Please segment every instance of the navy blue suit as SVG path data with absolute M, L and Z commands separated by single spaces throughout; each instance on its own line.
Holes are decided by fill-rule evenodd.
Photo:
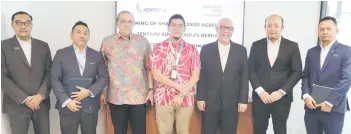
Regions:
M 101 53 L 89 47 L 86 48 L 86 56 L 85 67 L 82 74 L 80 74 L 79 64 L 75 52 L 73 45 L 64 48 L 57 51 L 52 65 L 51 72 L 51 81 L 54 93 L 57 99 L 56 107 L 59 111 L 60 121 L 60 126 L 62 134 L 77 134 L 78 128 L 80 123 L 82 134 L 96 134 L 96 129 L 98 117 L 98 111 L 100 108 L 100 93 L 108 83 L 108 77 L 107 68 Z M 87 88 L 91 91 L 93 97 L 89 96 L 81 101 L 81 106 L 86 105 L 91 106 L 89 107 L 83 108 L 78 112 L 71 112 L 67 107 L 62 107 L 62 105 L 66 100 L 70 99 L 72 94 L 69 91 L 71 78 L 92 78 L 92 85 Z
M 332 45 L 321 69 L 320 60 L 321 46 L 316 46 L 308 50 L 305 66 L 303 73 L 302 84 L 302 95 L 307 94 L 311 94 L 312 90 L 312 85 L 315 84 L 333 88 L 332 92 L 326 101 L 333 105 L 332 110 L 330 113 L 323 112 L 319 109 L 312 110 L 305 106 L 305 123 L 306 129 L 308 134 L 322 134 L 324 130 L 325 134 L 341 134 L 343 127 L 344 120 L 344 116 L 345 112 L 349 109 L 347 94 L 350 88 L 351 84 L 351 47 L 342 44 L 335 41 Z

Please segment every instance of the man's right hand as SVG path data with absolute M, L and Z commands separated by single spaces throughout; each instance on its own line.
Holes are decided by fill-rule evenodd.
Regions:
M 34 111 L 35 110 L 37 110 L 41 107 L 39 105 L 35 105 L 37 104 L 33 101 L 34 99 L 34 97 L 33 96 L 29 96 L 25 99 L 24 104 L 30 108 L 30 109 Z
M 263 92 L 259 94 L 260 99 L 266 104 L 272 103 L 272 101 L 269 94 L 267 92 Z
M 315 105 L 316 107 L 316 103 L 312 96 L 308 95 L 304 100 L 305 105 L 309 108 L 312 109 L 316 109 Z
M 206 102 L 204 101 L 197 101 L 197 106 L 200 111 L 205 111 L 206 109 Z
M 75 100 L 72 100 L 68 102 L 67 107 L 70 111 L 75 112 L 79 111 L 81 109 L 79 108 L 83 108 L 79 105 L 82 103 Z

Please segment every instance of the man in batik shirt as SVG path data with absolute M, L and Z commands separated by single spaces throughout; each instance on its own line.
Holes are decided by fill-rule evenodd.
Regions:
M 183 17 L 177 13 L 169 19 L 168 28 L 170 38 L 158 44 L 154 47 L 152 56 L 150 61 L 153 77 L 157 82 L 154 93 L 154 97 L 156 105 L 156 120 L 158 128 L 158 132 L 161 134 L 170 134 L 172 133 L 174 121 L 176 122 L 176 134 L 188 134 L 189 130 L 190 122 L 193 110 L 194 100 L 194 86 L 199 79 L 200 65 L 200 60 L 199 53 L 195 46 L 184 41 L 182 37 L 185 30 L 185 22 Z
M 102 43 L 101 47 L 101 51 L 104 56 L 107 66 L 108 64 L 109 80 L 109 86 L 107 90 L 107 96 L 111 114 L 112 121 L 114 126 L 114 130 L 116 134 L 127 134 L 128 120 L 130 120 L 133 134 L 146 134 L 146 108 L 145 104 L 149 99 L 153 104 L 152 79 L 152 75 L 150 74 L 148 65 L 151 54 L 151 49 L 148 41 L 145 37 L 131 33 L 135 22 L 132 14 L 127 11 L 123 11 L 118 14 L 116 21 L 119 32 L 105 38 Z

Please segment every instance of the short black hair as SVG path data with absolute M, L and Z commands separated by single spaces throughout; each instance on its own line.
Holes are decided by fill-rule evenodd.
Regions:
M 185 21 L 182 15 L 178 14 L 175 14 L 171 16 L 168 23 L 168 28 L 170 25 L 172 20 L 175 19 L 181 19 L 183 21 L 184 25 L 185 28 Z
M 83 25 L 83 26 L 87 27 L 88 31 L 90 31 L 88 25 L 85 23 L 81 21 L 77 21 L 79 22 L 76 22 L 72 28 L 72 33 L 74 29 L 74 28 L 79 25 Z
M 29 16 L 32 22 L 33 18 L 30 14 L 26 13 L 28 12 L 21 11 L 17 11 L 19 12 L 14 13 L 11 18 L 11 21 L 14 21 L 16 15 L 19 15 L 24 14 Z
M 283 17 L 279 16 L 280 17 L 282 22 L 282 26 L 284 26 L 284 21 Z M 268 17 L 265 19 L 265 25 L 263 26 L 266 26 L 266 24 Z
M 329 16 L 325 16 L 327 17 L 323 17 L 319 22 L 319 24 L 324 21 L 330 20 L 333 21 L 336 26 L 337 26 L 337 22 L 336 18 Z

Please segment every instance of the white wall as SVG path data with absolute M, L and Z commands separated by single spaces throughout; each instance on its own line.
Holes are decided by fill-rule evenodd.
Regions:
M 80 2 L 1 2 L 1 40 L 14 36 L 14 33 L 10 25 L 11 21 L 11 16 L 16 12 L 22 10 L 27 12 L 33 16 L 33 27 L 32 36 L 47 42 L 50 46 L 52 57 L 56 54 L 56 50 L 67 46 L 72 43 L 69 34 L 74 23 L 80 20 L 87 23 L 91 32 L 91 38 L 87 45 L 99 51 L 101 42 L 103 38 L 114 33 L 115 21 L 115 2 L 85 2 Z M 54 107 L 56 102 L 56 98 L 52 92 L 50 95 L 51 99 L 50 124 L 51 134 L 59 134 L 60 132 L 58 111 Z M 98 134 L 104 134 L 104 124 L 103 111 L 100 109 L 98 125 Z M 31 129 L 29 134 L 34 134 L 33 130 Z
M 115 23 L 115 2 L 1 2 L 1 14 L 2 18 L 1 23 L 1 40 L 14 36 L 14 33 L 10 26 L 11 15 L 17 11 L 22 10 L 29 12 L 34 17 L 33 36 L 49 43 L 53 57 L 57 49 L 70 45 L 71 42 L 69 36 L 71 28 L 76 21 L 80 20 L 84 21 L 88 24 L 91 31 L 91 38 L 88 45 L 96 49 L 98 49 L 103 38 L 108 35 L 114 33 Z M 265 37 L 264 26 L 264 19 L 271 14 L 278 14 L 283 16 L 285 28 L 283 36 L 299 43 L 303 62 L 308 49 L 316 45 L 317 39 L 317 27 L 319 16 L 320 6 L 320 2 L 245 2 L 244 45 L 249 50 L 252 42 Z M 301 90 L 300 82 L 294 89 L 295 98 L 292 106 L 288 123 L 288 132 L 291 134 L 306 134 L 303 119 L 304 113 L 303 106 L 303 102 L 300 98 Z M 50 119 L 51 133 L 56 134 L 60 133 L 59 128 L 58 112 L 53 107 L 50 111 Z M 345 118 L 345 122 L 344 133 L 351 133 L 351 129 L 346 127 L 351 125 L 350 111 Z M 102 111 L 100 111 L 98 126 L 98 133 L 102 134 L 104 125 L 103 120 Z M 52 103 L 54 107 L 56 97 L 51 93 Z M 272 125 L 270 125 L 268 134 L 272 134 Z

